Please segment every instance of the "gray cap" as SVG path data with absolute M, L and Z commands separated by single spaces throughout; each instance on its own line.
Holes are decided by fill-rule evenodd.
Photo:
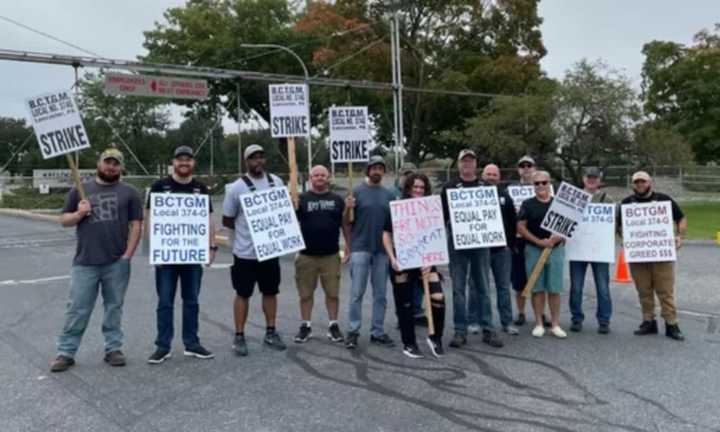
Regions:
M 386 165 L 383 157 L 379 155 L 374 155 L 369 158 L 367 166 L 367 170 L 373 166 L 378 165 L 382 165 L 385 169 Z
M 244 159 L 248 159 L 255 153 L 259 152 L 263 152 L 264 154 L 264 150 L 260 145 L 254 144 L 250 144 L 244 151 Z
M 401 175 L 407 175 L 413 173 L 417 170 L 417 167 L 413 164 L 408 162 L 404 162 L 400 170 Z
M 518 160 L 517 164 L 518 166 L 524 163 L 529 163 L 534 166 L 536 165 L 534 159 L 528 155 L 524 155 Z
M 603 176 L 602 171 L 597 167 L 586 167 L 584 170 L 584 176 L 589 177 L 595 177 L 602 178 Z
M 184 155 L 194 158 L 194 153 L 191 147 L 183 145 L 176 148 L 174 152 L 174 158 Z
M 462 160 L 463 158 L 467 156 L 471 156 L 475 159 L 477 159 L 476 153 L 471 149 L 464 149 L 460 151 L 458 155 L 458 161 Z

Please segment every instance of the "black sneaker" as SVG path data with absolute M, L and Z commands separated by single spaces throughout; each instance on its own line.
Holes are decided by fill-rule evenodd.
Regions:
M 51 364 L 50 371 L 53 372 L 63 372 L 67 370 L 75 364 L 74 358 L 62 355 L 58 355 Z
M 552 326 L 552 325 L 551 321 L 548 320 L 544 314 L 543 313 L 542 318 L 543 326 L 547 328 L 551 328 Z
M 300 326 L 299 331 L 295 337 L 294 338 L 294 342 L 297 343 L 304 343 L 308 341 L 312 336 L 312 331 L 311 327 L 304 323 Z
M 500 348 L 504 346 L 502 340 L 498 337 L 496 332 L 489 330 L 485 329 L 482 333 L 482 341 L 488 345 L 495 348 Z
M 406 345 L 403 349 L 403 354 L 410 358 L 417 359 L 424 358 L 423 354 L 422 353 L 419 349 L 417 345 Z
M 515 325 L 518 326 L 523 326 L 526 322 L 526 318 L 524 313 L 519 313 L 516 320 L 514 322 Z
M 277 331 L 270 331 L 265 334 L 264 340 L 264 344 L 269 347 L 279 351 L 283 351 L 287 348 L 285 344 L 280 337 Z
M 433 355 L 438 358 L 442 357 L 444 354 L 444 352 L 440 338 L 435 338 L 431 336 L 426 338 L 426 341 Z
M 451 347 L 455 348 L 459 348 L 462 346 L 467 344 L 467 338 L 465 334 L 457 333 L 455 333 L 449 345 Z
M 643 335 L 658 334 L 657 320 L 652 320 L 650 321 L 643 321 L 640 325 L 638 329 L 633 333 L 636 335 Z
M 233 349 L 236 355 L 241 356 L 248 356 L 248 350 L 246 342 L 244 335 L 240 335 L 236 334 L 234 338 L 233 345 Z
M 345 343 L 347 349 L 356 349 L 358 345 L 358 340 L 359 334 L 354 332 L 350 332 L 347 336 Z
M 598 327 L 598 333 L 601 334 L 606 334 L 610 333 L 609 323 L 600 323 Z
M 148 359 L 148 363 L 151 364 L 158 364 L 163 363 L 163 362 L 171 357 L 171 352 L 169 351 L 164 350 L 160 349 L 156 349 L 156 350 Z
M 666 323 L 666 336 L 672 339 L 680 341 L 683 341 L 685 338 L 681 331 L 680 330 L 678 324 L 672 325 Z
M 200 358 L 201 359 L 211 359 L 215 357 L 215 355 L 200 345 L 198 345 L 192 348 L 186 348 L 184 352 L 184 356 Z
M 105 354 L 104 361 L 108 364 L 113 367 L 121 367 L 126 365 L 126 359 L 122 351 L 118 350 L 114 350 Z
M 345 341 L 342 333 L 337 323 L 335 323 L 331 325 L 328 328 L 327 336 L 329 340 L 335 343 L 341 342 Z
M 569 329 L 573 332 L 581 332 L 583 327 L 583 324 L 580 322 L 572 322 L 572 323 Z
M 371 335 L 370 340 L 370 342 L 387 348 L 394 347 L 395 343 L 387 334 L 383 334 L 383 335 L 376 337 Z

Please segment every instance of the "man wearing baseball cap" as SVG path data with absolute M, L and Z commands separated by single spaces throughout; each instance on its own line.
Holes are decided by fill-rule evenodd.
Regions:
M 157 337 L 155 341 L 156 350 L 148 359 L 148 363 L 153 364 L 162 363 L 171 356 L 171 347 L 174 331 L 173 321 L 174 303 L 178 280 L 180 281 L 183 306 L 182 329 L 182 337 L 185 348 L 184 356 L 206 359 L 214 358 L 214 354 L 203 347 L 198 339 L 199 313 L 199 305 L 198 301 L 203 271 L 201 264 L 169 264 L 155 266 L 155 279 L 158 298 L 157 314 Z M 187 146 L 180 146 L 175 149 L 172 162 L 173 172 L 168 177 L 155 181 L 150 188 L 150 193 L 189 194 L 209 195 L 208 187 L 193 177 L 195 162 L 193 149 Z M 210 200 L 209 207 L 210 228 L 209 232 L 210 264 L 214 260 L 217 247 L 214 243 L 213 207 Z M 150 199 L 146 204 L 146 227 L 151 226 Z
M 75 364 L 75 356 L 95 305 L 98 293 L 102 294 L 104 311 L 102 330 L 105 341 L 104 361 L 111 366 L 124 366 L 127 360 L 121 350 L 123 342 L 123 333 L 121 329 L 122 308 L 130 276 L 130 262 L 140 238 L 143 215 L 140 195 L 134 187 L 120 180 L 124 161 L 123 153 L 114 148 L 110 148 L 102 152 L 97 163 L 97 174 L 94 180 L 82 183 L 87 198 L 82 200 L 77 189 L 73 187 L 66 195 L 60 222 L 65 227 L 77 227 L 77 247 L 71 271 L 70 290 L 63 329 L 57 341 L 58 354 L 51 366 L 51 372 L 63 372 Z
M 676 340 L 684 340 L 684 336 L 679 329 L 674 299 L 674 261 L 659 262 L 630 263 L 630 269 L 639 297 L 643 318 L 639 328 L 633 334 L 638 335 L 658 334 L 658 327 L 655 318 L 655 306 L 654 297 L 657 296 L 661 306 L 661 315 L 665 321 L 666 336 Z M 621 204 L 643 203 L 661 201 L 670 201 L 672 210 L 672 217 L 676 227 L 676 233 L 675 242 L 678 249 L 682 246 L 682 241 L 687 228 L 687 220 L 677 203 L 669 196 L 652 190 L 652 178 L 646 171 L 636 171 L 632 177 L 632 184 L 633 194 L 622 200 Z M 622 211 L 618 211 L 618 226 L 622 228 Z
M 249 309 L 249 301 L 256 284 L 262 295 L 262 303 L 266 321 L 265 345 L 275 350 L 285 350 L 286 346 L 276 329 L 277 299 L 280 283 L 280 266 L 278 257 L 263 261 L 258 261 L 247 221 L 240 204 L 240 197 L 248 193 L 283 186 L 283 182 L 278 176 L 265 172 L 266 161 L 264 149 L 255 143 L 244 150 L 247 173 L 231 184 L 227 186 L 223 206 L 223 226 L 234 231 L 233 249 L 234 261 L 231 271 L 232 285 L 236 292 L 234 303 L 234 312 L 235 334 L 233 344 L 235 353 L 240 356 L 246 356 L 248 352 L 244 331 Z

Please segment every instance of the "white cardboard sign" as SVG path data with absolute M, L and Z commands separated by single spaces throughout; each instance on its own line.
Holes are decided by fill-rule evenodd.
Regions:
M 565 247 L 565 256 L 568 261 L 597 262 L 611 263 L 615 261 L 615 205 L 604 203 L 588 203 L 582 221 L 578 226 L 572 239 L 568 240 Z
M 210 205 L 208 195 L 198 194 L 158 193 L 150 193 L 150 265 L 179 264 L 209 264 Z
M 436 195 L 426 197 L 410 199 L 397 200 L 390 202 L 390 207 L 393 230 L 393 240 L 397 259 L 401 270 L 449 264 L 449 258 L 441 198 Z
M 85 149 L 90 148 L 90 143 L 82 122 L 78 108 L 74 100 L 73 93 L 69 90 L 60 90 L 55 92 L 43 94 L 26 100 L 26 104 L 43 158 L 47 159 Z
M 370 136 L 368 128 L 368 108 L 364 106 L 357 106 L 353 107 L 333 107 L 329 108 L 328 117 L 329 121 L 330 151 L 331 160 L 333 163 L 354 162 L 367 162 L 369 158 L 370 148 Z
M 565 182 L 562 182 L 540 226 L 550 232 L 560 235 L 566 240 L 573 238 L 576 232 L 578 225 L 582 223 L 586 207 L 592 197 L 590 194 L 580 189 Z
M 305 245 L 287 187 L 283 186 L 243 194 L 239 198 L 249 229 L 258 261 L 263 261 L 305 249 Z
M 515 207 L 516 213 L 519 212 L 521 206 L 524 201 L 535 196 L 534 185 L 514 184 L 516 185 L 510 185 L 507 187 L 507 191 L 513 201 Z M 550 183 L 550 195 L 554 197 L 554 186 Z
M 454 248 L 458 250 L 502 246 L 507 245 L 497 187 L 493 186 L 478 186 L 480 187 L 447 189 L 447 198 Z
M 304 84 L 279 84 L 277 85 L 269 85 L 270 119 L 271 136 L 274 138 L 295 137 L 308 137 L 310 133 L 309 94 L 308 86 Z
M 623 245 L 626 259 L 631 263 L 676 261 L 676 253 L 671 203 L 667 201 L 655 202 L 621 205 L 622 219 Z

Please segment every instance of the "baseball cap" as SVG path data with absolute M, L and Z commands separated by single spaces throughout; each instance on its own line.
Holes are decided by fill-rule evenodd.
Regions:
M 124 165 L 124 157 L 122 153 L 118 149 L 114 148 L 108 148 L 102 152 L 99 159 L 104 162 L 107 159 L 115 159 L 120 165 Z
M 643 171 L 636 171 L 632 176 L 632 182 L 636 182 L 634 181 L 639 180 L 651 181 L 651 177 L 650 176 L 647 172 Z
M 386 168 L 386 165 L 383 157 L 378 155 L 375 155 L 370 157 L 367 165 L 367 169 L 368 169 L 373 166 L 377 165 L 381 165 Z
M 415 172 L 417 169 L 415 165 L 411 163 L 404 163 L 402 166 L 400 171 L 401 175 L 407 175 Z
M 598 167 L 586 167 L 584 170 L 584 175 L 587 177 L 596 177 L 600 178 L 603 177 L 602 172 Z
M 174 152 L 174 158 L 176 158 L 183 155 L 189 156 L 194 159 L 194 153 L 191 147 L 183 145 L 176 148 Z
M 244 152 L 244 159 L 248 159 L 254 154 L 258 152 L 263 152 L 264 154 L 264 150 L 260 145 L 254 144 L 252 144 L 246 148 Z
M 471 156 L 475 159 L 477 159 L 477 157 L 475 153 L 472 149 L 464 149 L 460 151 L 458 155 L 458 161 L 462 160 L 465 156 Z
M 528 155 L 524 155 L 518 160 L 517 164 L 518 166 L 524 163 L 528 163 L 534 166 L 536 165 L 534 159 Z

